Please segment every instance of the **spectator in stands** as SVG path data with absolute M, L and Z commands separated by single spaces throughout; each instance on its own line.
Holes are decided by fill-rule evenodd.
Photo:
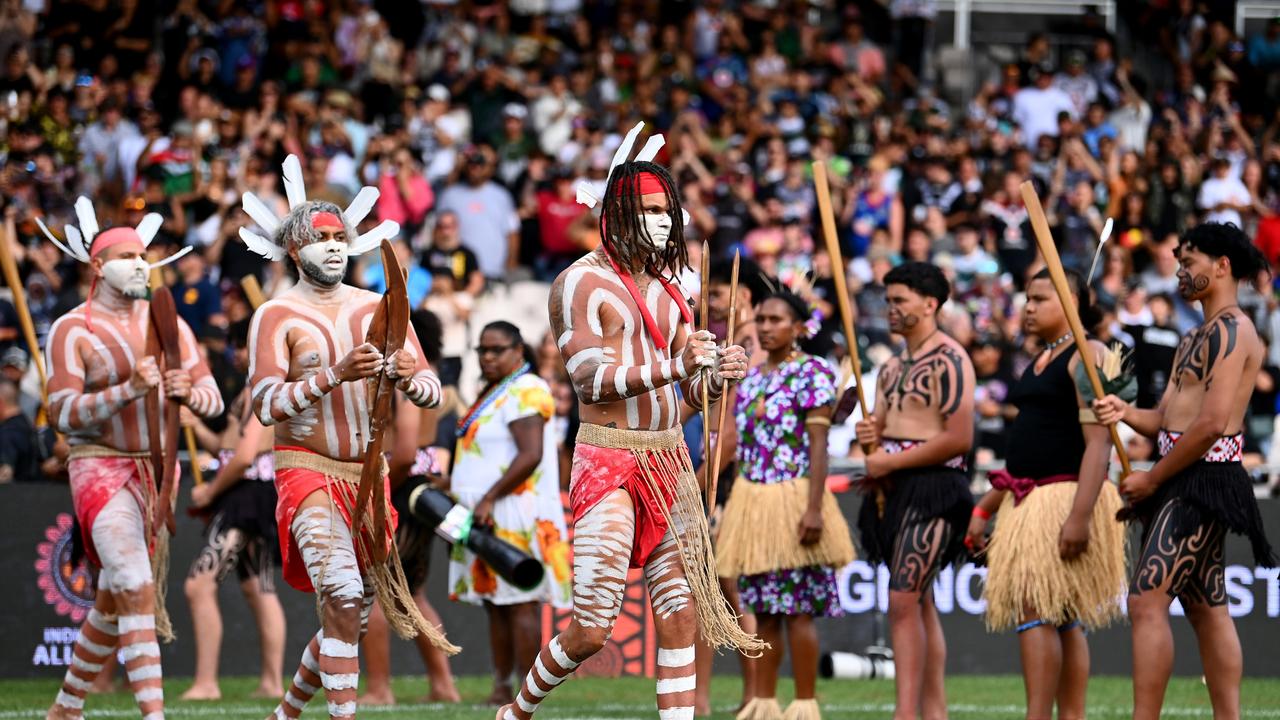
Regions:
M 474 297 L 479 295 L 486 282 L 475 253 L 461 244 L 459 214 L 447 209 L 442 209 L 437 214 L 436 224 L 433 229 L 431 246 L 426 252 L 423 259 L 424 266 L 434 274 L 441 272 L 449 274 L 453 279 L 452 289 L 466 292 Z
M 494 281 L 504 279 L 509 271 L 515 268 L 519 252 L 518 239 L 519 221 L 511 194 L 507 189 L 492 180 L 494 169 L 493 151 L 485 145 L 471 150 L 464 159 L 464 182 L 453 183 L 440 195 L 439 210 L 452 212 L 459 222 L 459 236 L 462 244 L 475 254 L 484 277 Z
M 203 249 L 197 247 L 177 261 L 179 279 L 172 289 L 175 302 L 179 316 L 188 324 L 196 335 L 200 336 L 208 325 L 216 325 L 225 329 L 227 322 L 222 310 L 222 294 L 220 288 L 211 279 L 207 268 Z
M 31 422 L 20 408 L 18 384 L 7 378 L 0 378 L 0 484 L 15 482 L 32 482 L 44 479 L 40 441 Z
M 1229 223 L 1241 228 L 1245 227 L 1241 213 L 1251 210 L 1252 198 L 1249 191 L 1237 176 L 1232 175 L 1230 160 L 1220 157 L 1214 159 L 1210 165 L 1211 177 L 1205 180 L 1201 186 L 1197 200 L 1198 207 L 1204 212 L 1203 222 Z
M 1013 103 L 1012 118 L 1020 125 L 1026 147 L 1036 147 L 1042 134 L 1057 137 L 1059 133 L 1058 117 L 1060 113 L 1066 112 L 1075 118 L 1077 110 L 1072 98 L 1060 88 L 1055 86 L 1053 75 L 1046 69 L 1036 67 L 1030 70 L 1029 75 L 1033 84 L 1020 90 L 1014 97 Z

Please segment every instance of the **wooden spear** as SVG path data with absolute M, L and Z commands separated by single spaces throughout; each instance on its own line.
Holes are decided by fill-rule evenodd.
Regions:
M 732 383 L 726 381 L 719 404 L 716 444 L 710 479 L 708 486 L 707 509 L 714 507 L 721 464 L 725 417 L 730 398 Z M 734 344 L 736 320 L 740 259 L 740 251 L 736 251 L 732 268 L 730 288 L 730 302 L 727 331 L 725 341 L 725 347 Z

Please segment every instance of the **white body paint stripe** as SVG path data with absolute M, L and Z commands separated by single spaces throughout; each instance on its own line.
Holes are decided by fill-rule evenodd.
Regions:
M 691 674 L 687 676 L 675 678 L 659 679 L 656 684 L 656 691 L 659 695 L 676 693 L 690 691 L 696 689 L 696 675 Z
M 119 617 L 118 622 L 119 634 L 126 634 L 138 631 L 155 629 L 155 620 L 154 615 L 124 615 Z
M 160 650 L 157 642 L 145 642 L 143 643 L 135 643 L 122 647 L 120 652 L 123 659 L 126 663 L 134 659 L 148 657 L 160 658 Z
M 358 645 L 331 638 L 323 638 L 320 644 L 320 655 L 336 658 L 354 658 L 358 657 Z
M 657 655 L 657 665 L 661 667 L 683 667 L 695 661 L 695 649 L 693 645 L 685 648 L 673 649 L 659 648 Z
M 353 689 L 358 687 L 359 677 L 359 672 L 355 673 L 341 673 L 337 674 L 321 673 L 321 681 L 326 690 L 336 690 Z
M 145 680 L 156 679 L 162 678 L 162 666 L 158 663 L 153 663 L 136 667 L 127 671 L 127 676 L 130 682 L 137 682 Z
M 155 701 L 162 701 L 164 697 L 164 693 L 163 688 L 157 687 L 144 688 L 134 693 L 135 700 L 140 703 Z
M 71 709 L 78 710 L 82 709 L 85 703 L 85 699 L 65 692 L 60 690 L 57 695 L 55 701 L 56 705 Z
M 95 663 L 89 662 L 76 655 L 72 654 L 71 666 L 79 670 L 89 673 L 96 673 L 100 672 L 104 666 L 102 663 Z
M 285 703 L 300 711 L 305 709 L 306 702 L 294 696 L 291 691 L 286 691 L 283 699 Z
M 354 716 L 357 706 L 357 702 L 352 701 L 341 703 L 328 702 L 328 708 L 329 712 L 332 717 L 349 717 Z
M 577 668 L 579 663 L 572 661 L 563 650 L 559 642 L 558 637 L 552 639 L 548 646 L 548 648 L 555 662 L 564 670 L 571 671 Z
M 694 716 L 694 706 L 683 706 L 664 709 L 659 709 L 659 720 L 691 720 Z

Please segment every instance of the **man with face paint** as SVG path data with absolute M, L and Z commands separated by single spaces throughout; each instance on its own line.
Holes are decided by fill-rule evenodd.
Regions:
M 649 589 L 657 638 L 657 706 L 662 719 L 689 720 L 694 716 L 695 644 L 699 631 L 710 645 L 756 653 L 763 645 L 739 627 L 719 587 L 699 487 L 680 428 L 680 399 L 695 405 L 706 382 L 711 398 L 719 398 L 725 381 L 744 377 L 746 353 L 736 344 L 719 351 L 710 332 L 691 330 L 690 301 L 670 279 L 688 266 L 679 195 L 666 169 L 645 160 L 625 162 L 639 129 L 637 125 L 620 148 L 606 186 L 601 223 L 602 247 L 571 265 L 552 285 L 549 319 L 580 403 L 581 420 L 569 488 L 574 524 L 573 615 L 569 627 L 540 651 L 513 704 L 498 709 L 497 720 L 529 720 L 545 697 L 607 642 L 621 607 L 629 568 L 643 568 Z M 637 157 L 652 157 L 656 136 Z
M 49 335 L 49 415 L 56 431 L 66 434 L 71 449 L 68 467 L 73 502 L 87 556 L 92 564 L 101 568 L 95 602 L 77 638 L 68 670 L 48 718 L 82 718 L 86 692 L 108 658 L 119 650 L 130 687 L 145 720 L 163 719 L 164 705 L 157 631 L 168 634 L 167 614 L 156 606 L 155 584 L 150 555 L 156 551 L 160 520 L 154 516 L 158 479 L 152 476 L 144 397 L 152 388 L 161 387 L 164 396 L 177 400 L 201 418 L 222 413 L 222 399 L 189 325 L 178 319 L 181 367 L 159 371 L 156 358 L 145 353 L 149 323 L 147 243 L 159 225 L 158 218 L 144 220 L 138 229 L 123 226 L 98 233 L 90 202 L 82 197 L 76 206 L 81 228 L 68 227 L 69 254 L 90 265 L 94 274 L 88 300 L 54 322 Z
M 1141 552 L 1132 572 L 1127 611 L 1133 628 L 1134 720 L 1158 719 L 1173 663 L 1174 647 L 1169 621 L 1169 605 L 1177 597 L 1197 636 L 1214 717 L 1240 717 L 1239 697 L 1243 662 L 1238 637 L 1227 607 L 1223 546 L 1227 531 L 1248 537 L 1258 566 L 1275 567 L 1276 559 L 1263 528 L 1250 477 L 1242 465 L 1243 425 L 1257 373 L 1265 357 L 1265 348 L 1247 314 L 1236 304 L 1240 281 L 1254 281 L 1268 268 L 1265 258 L 1236 226 L 1209 222 L 1187 232 L 1179 246 L 1178 291 L 1186 301 L 1200 301 L 1206 322 L 1183 338 L 1176 351 L 1169 382 L 1157 409 L 1140 409 L 1110 395 L 1093 403 L 1100 423 L 1123 422 L 1157 441 L 1161 457 L 1149 471 L 1135 471 L 1120 481 L 1120 494 L 1131 504 L 1127 515 L 1142 522 L 1144 529 Z
M 887 362 L 879 375 L 874 415 L 856 424 L 859 443 L 876 449 L 866 459 L 868 482 L 878 492 L 863 503 L 857 520 L 863 546 L 871 562 L 889 565 L 889 620 L 896 667 L 896 719 L 946 718 L 944 675 L 946 647 L 931 587 L 939 571 L 959 556 L 973 505 L 966 464 L 974 433 L 973 402 L 974 370 L 965 349 L 938 328 L 938 312 L 950 295 L 950 285 L 940 269 L 927 263 L 909 262 L 892 269 L 884 278 L 890 330 L 904 339 L 905 349 Z
M 390 549 L 387 561 L 373 559 L 373 527 L 367 523 L 355 538 L 350 526 L 370 429 L 371 398 L 365 380 L 385 373 L 414 405 L 427 408 L 439 403 L 442 391 L 411 328 L 403 349 L 386 358 L 364 338 L 382 296 L 343 283 L 354 234 L 347 220 L 350 214 L 325 201 L 301 201 L 279 222 L 273 241 L 297 272 L 299 283 L 257 309 L 250 330 L 250 389 L 253 412 L 264 425 L 274 426 L 276 481 L 279 498 L 276 512 L 285 580 L 296 589 L 319 594 L 323 626 L 306 648 L 297 672 L 272 718 L 296 718 L 320 686 L 325 690 L 330 718 L 354 717 L 359 664 L 358 645 L 373 599 L 378 598 L 392 628 L 407 639 L 423 634 L 439 647 L 456 650 L 422 617 L 413 601 L 395 550 L 394 535 L 397 519 L 386 484 L 374 501 L 388 503 L 385 542 Z

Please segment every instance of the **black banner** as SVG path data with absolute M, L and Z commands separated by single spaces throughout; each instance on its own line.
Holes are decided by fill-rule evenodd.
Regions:
M 0 651 L 0 677 L 56 677 L 64 673 L 77 630 L 93 601 L 89 574 L 69 565 L 71 506 L 68 488 L 54 485 L 0 485 L 0 523 L 4 528 L 0 569 L 10 581 L 0 599 L 0 634 L 6 641 Z M 985 569 L 967 565 L 943 573 L 934 587 L 949 646 L 948 671 L 956 673 L 1015 673 L 1019 671 L 1016 635 L 987 633 L 983 625 L 981 589 Z M 1280 654 L 1275 652 L 1277 620 L 1280 615 L 1280 572 L 1254 567 L 1246 542 L 1228 536 L 1226 583 L 1230 606 L 1244 649 L 1246 675 L 1264 677 L 1280 676 Z M 845 618 L 820 621 L 823 651 L 861 652 L 888 629 L 882 615 L 887 603 L 887 572 L 857 560 L 840 572 L 842 603 L 849 614 Z M 442 616 L 450 639 L 465 649 L 451 661 L 455 674 L 491 674 L 484 610 L 447 600 L 446 544 L 436 542 L 428 586 L 429 599 Z M 179 533 L 172 546 L 168 602 L 178 639 L 163 648 L 165 673 L 171 676 L 191 676 L 194 660 L 191 620 L 183 589 L 187 569 L 203 543 L 202 524 L 179 509 Z M 647 595 L 639 586 L 628 589 L 628 611 L 608 649 L 592 667 L 598 675 L 652 674 L 656 638 L 648 620 Z M 221 668 L 228 674 L 255 674 L 259 665 L 256 627 L 232 575 L 219 591 L 224 624 Z M 313 597 L 276 582 L 289 624 L 285 671 L 292 674 L 303 647 L 319 626 Z M 1130 670 L 1131 648 L 1127 624 L 1096 633 L 1090 639 L 1094 673 L 1126 675 Z M 1200 675 L 1198 652 L 1188 622 L 1175 616 L 1173 624 L 1177 647 L 1175 673 Z M 423 668 L 411 643 L 393 642 L 393 666 L 395 674 L 420 674 Z M 1280 501 L 1262 501 L 1262 513 L 1272 542 L 1280 542 Z M 838 498 L 847 518 L 856 517 L 858 497 L 848 492 Z M 544 632 L 563 626 L 567 616 L 546 610 Z M 736 673 L 737 661 L 730 656 L 719 656 L 717 669 Z

